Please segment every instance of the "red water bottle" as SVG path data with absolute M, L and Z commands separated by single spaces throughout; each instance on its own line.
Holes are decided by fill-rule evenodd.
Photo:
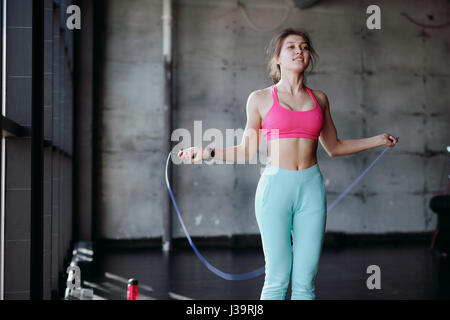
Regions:
M 127 293 L 127 300 L 138 300 L 138 280 L 132 278 L 128 280 Z

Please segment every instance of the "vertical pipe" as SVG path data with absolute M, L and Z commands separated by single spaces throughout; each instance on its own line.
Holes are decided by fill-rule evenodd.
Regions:
M 73 113 L 73 119 L 74 123 L 73 130 L 74 153 L 73 160 L 74 165 L 73 186 L 73 199 L 74 221 L 73 228 L 75 241 L 92 241 L 92 204 L 93 200 L 92 179 L 93 154 L 92 145 L 92 129 L 93 125 L 92 121 L 94 109 L 93 104 L 93 92 L 94 44 L 93 40 L 94 34 L 93 30 L 94 26 L 93 13 L 94 3 L 90 0 L 82 0 L 77 3 L 82 7 L 81 14 L 82 28 L 73 33 L 74 37 L 74 103 L 76 112 Z
M 1 132 L 1 140 L 0 161 L 1 171 L 0 178 L 1 176 L 0 199 L 1 212 L 0 223 L 0 270 L 0 300 L 4 300 L 4 233 L 5 211 L 4 205 L 5 201 L 4 195 L 5 185 L 5 140 L 3 136 L 2 129 Z M 2 86 L 1 115 L 6 117 L 6 12 L 7 0 L 2 0 L 2 9 L 1 13 L 2 17 L 2 37 L 1 52 L 2 56 L 1 79 Z
M 92 103 L 93 107 L 92 118 L 92 138 L 93 142 L 92 147 L 92 202 L 91 206 L 92 218 L 92 241 L 95 242 L 99 237 L 100 224 L 99 213 L 101 210 L 101 203 L 100 199 L 102 191 L 101 190 L 102 164 L 101 159 L 102 141 L 101 130 L 102 116 L 101 107 L 103 104 L 102 98 L 103 84 L 106 80 L 104 79 L 103 70 L 104 66 L 103 61 L 105 60 L 106 34 L 107 27 L 106 22 L 106 16 L 109 11 L 108 6 L 110 1 L 106 0 L 95 0 L 93 3 L 92 21 L 93 29 L 92 42 L 93 58 L 92 79 L 93 83 L 92 94 Z
M 6 35 L 7 37 L 6 31 L 7 27 L 6 23 L 7 15 L 6 13 L 7 9 L 7 0 L 2 0 L 2 63 L 2 98 L 2 111 L 1 111 L 3 116 L 6 116 Z
M 172 0 L 163 0 L 163 13 L 162 17 L 163 23 L 163 50 L 165 82 L 164 93 L 164 121 L 168 132 L 165 150 L 163 158 L 170 152 L 172 148 L 171 144 L 172 120 Z M 163 238 L 162 250 L 166 252 L 170 251 L 172 238 L 172 207 L 169 194 L 167 196 L 166 205 L 166 209 L 163 214 L 164 233 Z M 168 175 L 169 182 L 172 184 L 172 170 L 169 166 Z

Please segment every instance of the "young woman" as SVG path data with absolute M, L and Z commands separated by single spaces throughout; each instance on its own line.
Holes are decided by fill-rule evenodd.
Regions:
M 399 138 L 386 133 L 365 139 L 339 140 L 331 116 L 329 103 L 326 94 L 318 90 L 312 90 L 304 84 L 305 77 L 304 73 L 310 64 L 314 65 L 317 56 L 307 32 L 290 28 L 282 31 L 272 39 L 268 47 L 270 76 L 274 85 L 251 93 L 247 103 L 247 122 L 242 141 L 240 145 L 222 149 L 193 147 L 180 151 L 178 155 L 181 159 L 193 162 L 212 158 L 225 161 L 241 161 L 254 158 L 259 144 L 261 130 L 268 141 L 268 162 L 259 180 L 255 196 L 255 215 L 261 235 L 266 265 L 265 280 L 260 299 L 284 299 L 292 275 L 292 300 L 307 299 L 315 299 L 315 283 L 325 230 L 327 209 L 326 193 L 323 177 L 317 162 L 316 154 L 319 140 L 330 157 L 348 155 L 379 146 L 394 147 Z M 291 233 L 293 246 L 291 248 Z

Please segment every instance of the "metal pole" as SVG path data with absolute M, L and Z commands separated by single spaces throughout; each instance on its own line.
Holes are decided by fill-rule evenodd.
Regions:
M 4 193 L 5 187 L 5 140 L 3 136 L 3 129 L 0 124 L 1 134 L 0 167 L 1 172 L 0 175 L 1 180 L 0 195 L 0 232 L 0 300 L 4 300 L 4 233 L 5 211 L 4 205 L 5 201 Z M 6 117 L 6 46 L 6 18 L 7 0 L 3 0 L 1 4 L 2 8 L 1 14 L 2 16 L 2 32 L 1 56 L 2 69 L 1 67 L 2 86 L 1 115 Z
M 163 52 L 165 81 L 164 94 L 164 112 L 165 122 L 168 133 L 164 155 L 166 155 L 172 150 L 172 144 L 170 139 L 172 130 L 172 50 L 172 0 L 163 0 L 163 13 L 162 17 L 163 23 Z M 167 194 L 166 209 L 163 214 L 164 233 L 163 238 L 162 249 L 165 253 L 171 250 L 172 232 L 172 208 L 170 196 Z M 171 167 L 169 167 L 168 174 L 168 178 L 171 184 L 172 178 L 172 172 Z

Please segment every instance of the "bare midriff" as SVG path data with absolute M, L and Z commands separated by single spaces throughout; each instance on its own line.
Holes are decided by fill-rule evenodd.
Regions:
M 316 154 L 318 145 L 318 140 L 303 138 L 284 138 L 280 139 L 275 139 L 267 141 L 267 155 L 268 153 L 267 163 L 280 168 L 291 170 L 303 170 L 309 168 L 317 163 L 317 158 Z

